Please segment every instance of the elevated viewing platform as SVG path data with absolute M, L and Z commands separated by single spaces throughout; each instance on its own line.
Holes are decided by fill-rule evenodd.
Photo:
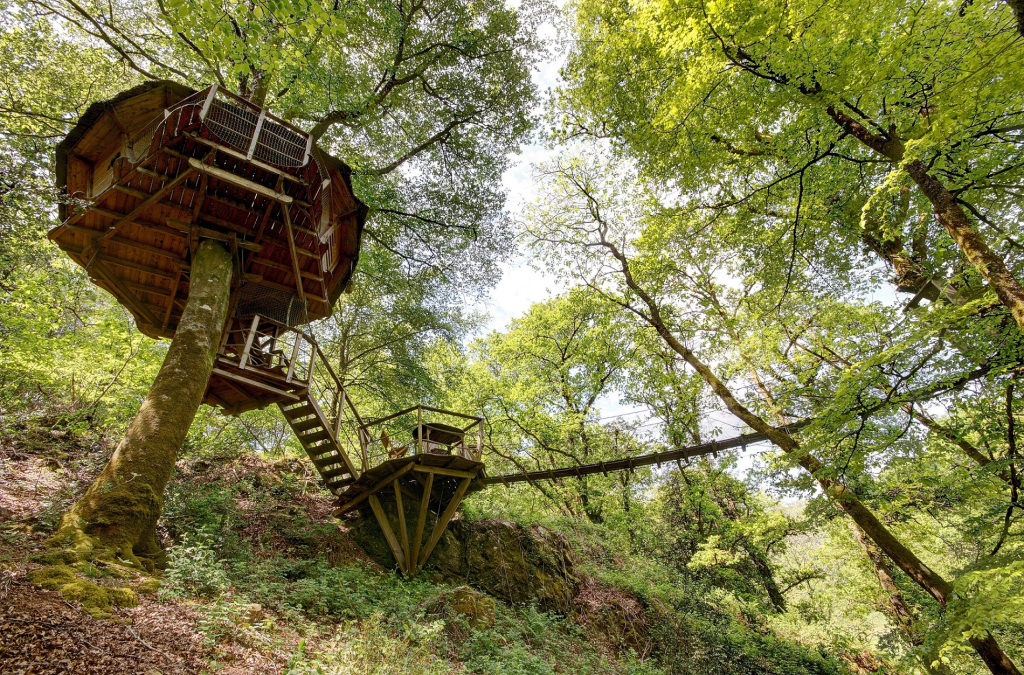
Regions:
M 484 487 L 483 440 L 483 418 L 422 405 L 411 407 L 378 419 L 364 421 L 320 347 L 308 333 L 255 314 L 247 328 L 228 331 L 207 390 L 207 401 L 233 413 L 276 403 L 330 491 L 338 496 L 338 517 L 370 508 L 403 573 L 412 576 L 423 565 L 466 495 Z

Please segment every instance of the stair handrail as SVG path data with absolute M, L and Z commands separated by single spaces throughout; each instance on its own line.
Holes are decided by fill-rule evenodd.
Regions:
M 249 362 L 256 336 L 265 334 L 258 330 L 261 324 L 270 324 L 296 336 L 290 353 L 287 358 L 287 380 L 291 381 L 296 373 L 297 367 L 303 359 L 301 340 L 310 346 L 309 361 L 301 365 L 306 365 L 305 378 L 300 374 L 297 381 L 305 385 L 308 391 L 315 385 L 314 376 L 314 369 L 322 366 L 322 370 L 315 371 L 327 374 L 336 400 L 341 404 L 330 411 L 336 415 L 328 431 L 336 442 L 340 442 L 342 420 L 346 407 L 354 419 L 357 429 L 361 429 L 365 424 L 351 397 L 316 340 L 308 333 L 298 328 L 265 316 L 255 314 L 248 328 L 240 329 L 246 337 L 243 351 L 239 360 L 239 366 L 243 369 L 250 367 Z M 366 450 L 361 435 L 357 434 L 356 443 L 359 447 L 361 455 L 366 455 Z

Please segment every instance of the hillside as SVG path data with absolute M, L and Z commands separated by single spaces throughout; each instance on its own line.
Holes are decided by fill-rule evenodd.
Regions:
M 108 447 L 103 436 L 60 430 L 51 419 L 30 418 L 7 425 L 0 457 L 0 506 L 2 517 L 3 610 L 0 619 L 6 638 L 0 668 L 5 672 L 57 672 L 236 673 L 463 672 L 838 673 L 846 669 L 820 652 L 775 638 L 770 631 L 701 598 L 697 590 L 668 583 L 668 574 L 652 562 L 610 550 L 591 532 L 557 532 L 542 526 L 492 520 L 461 520 L 447 537 L 436 563 L 422 578 L 405 582 L 377 561 L 388 561 L 386 551 L 366 552 L 354 540 L 350 531 L 355 524 L 331 520 L 332 501 L 317 487 L 307 463 L 297 460 L 267 461 L 248 455 L 217 461 L 183 458 L 166 502 L 161 538 L 170 552 L 169 565 L 158 584 L 119 565 L 73 563 L 74 576 L 106 586 L 134 589 L 138 605 L 109 607 L 107 618 L 92 618 L 69 593 L 40 589 L 28 580 L 46 558 L 44 543 L 59 514 L 81 489 Z

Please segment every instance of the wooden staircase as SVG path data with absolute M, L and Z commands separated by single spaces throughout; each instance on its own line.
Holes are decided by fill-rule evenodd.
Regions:
M 206 394 L 207 402 L 221 407 L 232 414 L 276 404 L 324 481 L 325 487 L 336 495 L 355 482 L 366 468 L 357 433 L 362 420 L 322 350 L 311 336 L 297 329 L 258 315 L 243 323 L 237 322 L 225 334 Z M 362 459 L 364 466 L 357 469 L 349 452 Z
M 412 577 L 423 567 L 466 494 L 481 487 L 482 466 L 480 454 L 483 444 L 483 418 L 421 405 L 364 423 L 324 353 L 312 337 L 298 329 L 257 314 L 246 321 L 234 321 L 225 332 L 204 399 L 232 414 L 276 404 L 320 475 L 326 488 L 337 497 L 337 516 L 369 506 L 402 574 Z M 383 424 L 407 425 L 415 421 L 411 442 L 395 448 Z M 458 422 L 457 426 L 424 420 L 424 413 L 447 416 Z M 466 434 L 475 429 L 476 446 L 467 446 Z M 406 517 L 403 498 L 417 507 Z
M 336 494 L 356 481 L 358 473 L 347 453 L 343 449 L 332 431 L 331 426 L 312 397 L 307 392 L 299 402 L 285 403 L 278 403 L 279 408 L 309 457 L 321 476 L 327 489 Z

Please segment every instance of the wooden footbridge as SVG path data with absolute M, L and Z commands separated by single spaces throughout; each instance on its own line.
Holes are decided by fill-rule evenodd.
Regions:
M 56 150 L 57 183 L 66 198 L 60 203 L 61 222 L 48 236 L 133 315 L 141 331 L 152 337 L 174 337 L 189 296 L 193 256 L 203 238 L 221 241 L 231 251 L 233 272 L 228 314 L 205 393 L 205 402 L 233 414 L 277 404 L 326 486 L 338 498 L 337 516 L 370 509 L 402 572 L 411 576 L 424 565 L 465 495 L 488 484 L 550 479 L 633 468 L 763 440 L 757 433 L 699 448 L 578 467 L 495 477 L 483 475 L 483 418 L 420 405 L 378 419 L 363 420 L 327 356 L 302 325 L 330 315 L 339 296 L 351 284 L 367 209 L 352 192 L 349 166 L 319 149 L 311 136 L 265 110 L 215 86 L 199 91 L 165 81 L 147 83 L 90 107 Z

